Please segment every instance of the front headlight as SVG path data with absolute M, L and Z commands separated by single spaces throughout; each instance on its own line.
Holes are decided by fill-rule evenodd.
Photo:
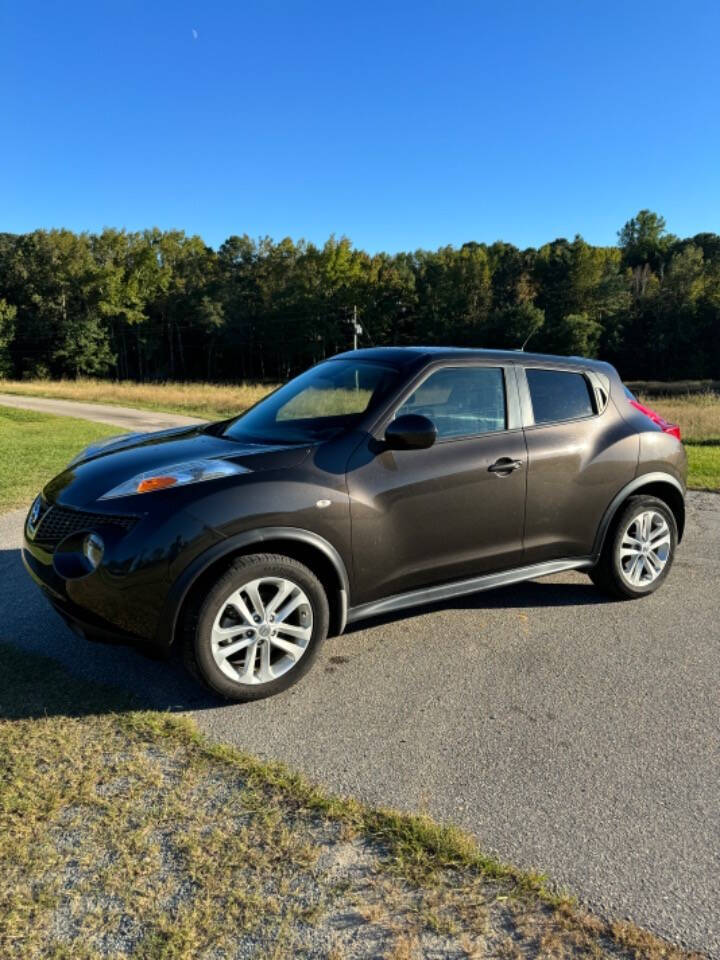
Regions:
M 142 473 L 120 484 L 99 498 L 101 500 L 147 493 L 174 487 L 250 472 L 248 468 L 225 460 L 206 459 L 177 464 Z

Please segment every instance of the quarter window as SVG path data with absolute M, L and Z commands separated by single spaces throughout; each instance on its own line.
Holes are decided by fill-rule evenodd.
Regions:
M 542 424 L 593 416 L 594 410 L 588 381 L 582 374 L 556 370 L 528 368 L 526 372 L 533 408 L 535 423 Z
M 437 370 L 426 379 L 397 411 L 396 416 L 412 413 L 427 416 L 436 426 L 439 438 L 454 438 L 504 430 L 506 426 L 506 401 L 502 368 L 488 367 L 455 367 Z

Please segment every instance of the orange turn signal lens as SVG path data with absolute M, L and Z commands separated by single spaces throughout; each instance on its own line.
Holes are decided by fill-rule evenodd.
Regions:
M 177 478 L 172 476 L 156 476 L 141 481 L 138 485 L 137 489 L 137 493 L 151 492 L 173 486 L 177 483 Z

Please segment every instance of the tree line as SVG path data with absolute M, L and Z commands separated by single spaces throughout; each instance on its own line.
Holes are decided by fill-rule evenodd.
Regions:
M 98 376 L 138 380 L 278 381 L 352 345 L 354 308 L 363 329 L 359 345 L 425 343 L 526 349 L 606 358 L 630 379 L 718 378 L 720 367 L 720 235 L 705 232 L 683 240 L 667 232 L 663 217 L 643 209 L 619 230 L 617 246 L 592 246 L 579 236 L 523 250 L 505 242 L 479 243 L 406 253 L 372 255 L 354 247 L 347 238 L 330 238 L 322 247 L 303 241 L 230 236 L 217 251 L 179 230 L 130 232 L 108 228 L 97 234 L 56 230 L 0 235 L 0 376 L 20 378 Z

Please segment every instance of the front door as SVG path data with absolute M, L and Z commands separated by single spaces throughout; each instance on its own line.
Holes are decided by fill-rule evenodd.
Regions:
M 346 471 L 351 504 L 354 575 L 354 603 L 361 603 L 408 590 L 520 565 L 522 557 L 526 474 L 526 454 L 513 368 L 479 363 L 464 363 L 432 367 L 380 425 L 376 440 L 370 437 L 353 455 Z M 389 418 L 408 413 L 420 413 L 433 421 L 439 434 L 436 443 L 426 450 L 390 451 L 378 441 Z

